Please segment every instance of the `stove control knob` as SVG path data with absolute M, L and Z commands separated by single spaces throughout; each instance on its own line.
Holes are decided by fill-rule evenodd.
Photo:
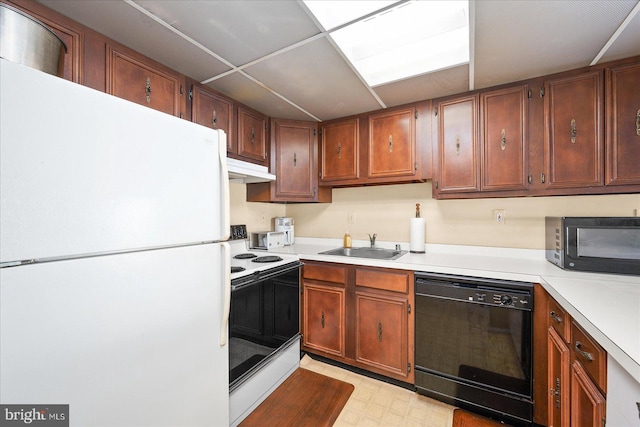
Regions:
M 513 303 L 512 297 L 508 295 L 503 295 L 501 298 L 501 302 L 500 300 L 501 305 L 512 305 Z

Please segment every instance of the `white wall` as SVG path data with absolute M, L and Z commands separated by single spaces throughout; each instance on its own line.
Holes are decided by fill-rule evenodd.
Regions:
M 378 233 L 378 240 L 397 242 L 409 242 L 409 219 L 415 215 L 415 204 L 419 203 L 427 225 L 426 242 L 433 243 L 539 249 L 544 249 L 544 216 L 634 216 L 636 211 L 640 209 L 640 194 L 617 195 L 536 197 L 524 198 L 449 200 L 434 200 L 431 196 L 431 182 L 426 183 L 333 189 L 333 204 L 291 204 L 283 205 L 245 202 L 246 194 L 244 187 L 238 184 L 232 185 L 232 223 L 245 223 L 253 231 L 268 224 L 259 221 L 259 213 L 264 212 L 272 217 L 285 215 L 294 217 L 296 236 L 311 237 L 341 238 L 348 229 L 353 239 L 366 240 L 368 233 Z M 498 225 L 494 218 L 494 209 L 505 209 L 506 219 L 504 225 Z M 348 224 L 349 213 L 355 214 L 355 224 Z

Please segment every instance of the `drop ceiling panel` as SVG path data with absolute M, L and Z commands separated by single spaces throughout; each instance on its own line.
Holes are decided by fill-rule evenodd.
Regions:
M 611 61 L 628 57 L 640 55 L 640 13 L 637 13 L 635 16 L 615 41 L 609 48 L 599 61 L 600 63 Z
M 272 93 L 271 92 L 240 73 L 234 73 L 207 84 L 211 87 L 244 104 L 249 106 L 271 117 L 278 118 L 287 118 L 295 120 L 314 120 L 313 118 L 293 106 Z
M 227 71 L 229 67 L 128 4 L 121 1 L 86 1 L 82 2 L 74 0 L 40 0 L 41 3 L 63 14 L 104 35 L 196 80 L 202 80 L 209 77 L 213 74 L 217 74 Z
M 188 2 L 184 1 L 142 0 L 137 3 L 212 50 L 236 66 L 242 65 L 319 33 L 317 27 L 296 1 L 259 1 L 249 0 Z
M 469 65 L 464 65 L 448 69 L 385 85 L 375 87 L 376 92 L 385 104 L 389 107 L 428 99 L 432 99 L 465 92 L 469 90 Z
M 488 0 L 476 3 L 475 48 L 475 88 L 481 88 L 589 65 L 598 53 L 635 5 L 636 1 L 601 0 L 581 1 L 558 0 L 536 1 L 527 0 L 507 2 L 500 0 Z
M 322 120 L 340 117 L 381 108 L 379 104 L 327 39 L 321 38 L 246 68 L 244 71 L 295 103 L 307 107 L 309 112 Z

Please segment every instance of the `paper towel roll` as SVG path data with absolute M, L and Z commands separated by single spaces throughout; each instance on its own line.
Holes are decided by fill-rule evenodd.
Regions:
M 410 227 L 410 253 L 425 253 L 425 232 L 426 226 L 424 218 L 411 218 Z

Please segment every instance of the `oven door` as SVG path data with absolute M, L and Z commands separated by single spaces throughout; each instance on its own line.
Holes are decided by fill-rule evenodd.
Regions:
M 269 358 L 282 347 L 299 335 L 299 263 L 297 262 L 271 272 L 262 276 L 250 275 L 232 286 L 230 317 L 229 364 L 229 374 L 230 390 L 232 390 L 268 362 Z

